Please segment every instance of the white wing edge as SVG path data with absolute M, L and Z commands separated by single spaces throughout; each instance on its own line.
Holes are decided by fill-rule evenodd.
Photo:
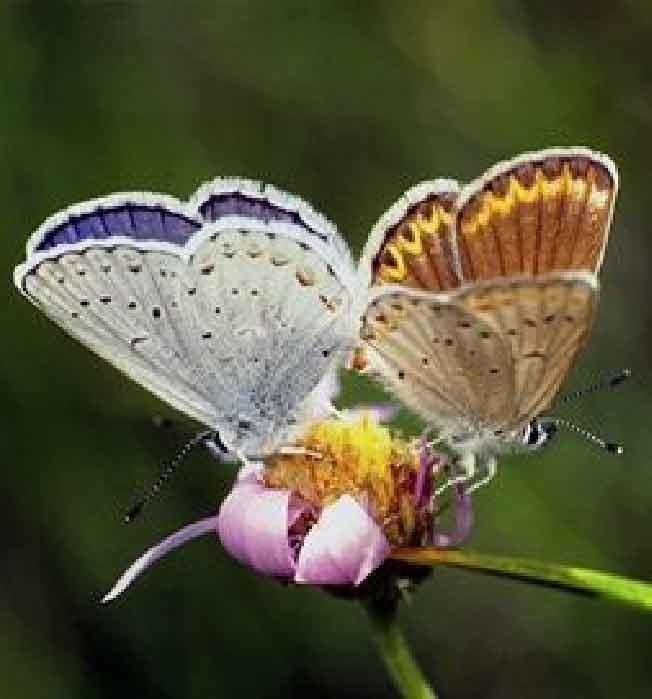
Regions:
M 189 202 L 196 211 L 212 196 L 223 194 L 238 193 L 257 198 L 261 198 L 273 206 L 296 213 L 308 226 L 324 233 L 330 238 L 341 243 L 346 252 L 350 257 L 349 249 L 334 223 L 299 196 L 258 180 L 239 177 L 217 177 L 201 184 L 191 196 Z
M 457 180 L 445 178 L 440 178 L 433 180 L 428 180 L 417 183 L 404 192 L 381 216 L 372 228 L 367 242 L 364 247 L 358 266 L 358 274 L 362 288 L 368 288 L 371 282 L 372 272 L 372 263 L 386 237 L 387 231 L 394 226 L 407 214 L 408 210 L 428 197 L 449 193 L 459 193 L 461 185 Z
M 305 242 L 305 230 L 298 225 L 282 221 L 272 221 L 264 222 L 259 219 L 237 215 L 223 217 L 218 221 L 205 224 L 192 235 L 184 245 L 158 241 L 138 241 L 126 236 L 119 236 L 103 239 L 90 239 L 69 244 L 58 245 L 50 249 L 29 254 L 27 260 L 14 269 L 14 284 L 24 294 L 23 281 L 28 273 L 45 260 L 59 257 L 64 254 L 79 252 L 92 248 L 108 248 L 118 246 L 126 246 L 141 250 L 170 253 L 187 262 L 203 242 L 212 234 L 235 228 L 248 228 L 266 233 L 272 233 L 301 242 Z M 342 266 L 342 261 L 327 244 L 319 240 L 311 241 L 311 246 L 326 262 L 332 266 L 340 281 L 353 295 L 357 290 L 357 281 L 353 264 Z
M 170 195 L 152 192 L 119 192 L 98 197 L 70 205 L 48 217 L 29 238 L 26 245 L 26 254 L 28 259 L 44 238 L 48 234 L 54 229 L 66 223 L 70 218 L 80 216 L 92 214 L 100 208 L 114 208 L 131 204 L 137 206 L 161 207 L 172 212 L 186 217 L 200 225 L 204 223 L 196 210 L 190 205 Z
M 410 298 L 423 299 L 442 304 L 451 304 L 471 293 L 475 293 L 484 289 L 492 289 L 517 285 L 525 285 L 544 286 L 552 282 L 563 282 L 584 284 L 596 292 L 599 288 L 599 281 L 597 276 L 588 271 L 578 270 L 580 271 L 571 270 L 551 273 L 540 277 L 521 276 L 508 278 L 488 280 L 484 282 L 468 284 L 448 293 L 439 293 L 397 285 L 384 285 L 369 290 L 367 297 L 367 309 L 381 298 L 396 295 L 406 296 Z
M 610 229 L 619 188 L 619 175 L 617 166 L 609 155 L 583 146 L 571 146 L 569 147 L 552 147 L 544 149 L 524 152 L 512 158 L 498 162 L 485 171 L 482 175 L 465 185 L 461 190 L 454 209 L 456 215 L 453 236 L 457 240 L 456 222 L 457 214 L 469 201 L 486 187 L 491 180 L 524 164 L 557 157 L 562 158 L 585 157 L 594 160 L 607 170 L 614 183 L 614 192 L 607 223 L 607 232 Z M 605 253 L 609 235 L 606 235 L 598 263 L 598 270 L 601 267 Z
M 613 160 L 606 154 L 581 146 L 573 146 L 569 147 L 554 147 L 538 150 L 524 152 L 510 159 L 503 160 L 493 165 L 480 176 L 464 186 L 456 203 L 456 208 L 460 209 L 475 195 L 482 190 L 492 179 L 516 168 L 520 165 L 532 162 L 536 162 L 555 157 L 562 158 L 586 157 L 596 161 L 608 171 L 614 182 L 614 187 L 616 194 L 619 186 L 618 170 Z

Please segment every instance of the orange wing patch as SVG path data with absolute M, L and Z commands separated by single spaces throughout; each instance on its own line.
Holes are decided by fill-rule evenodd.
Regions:
M 608 235 L 617 186 L 614 168 L 600 157 L 581 151 L 577 154 L 547 156 L 545 152 L 525 157 L 521 163 L 507 163 L 494 169 L 463 192 L 457 216 L 458 246 L 465 281 L 520 276 L 536 276 L 559 270 L 584 270 L 597 273 L 601 264 Z
M 409 209 L 401 220 L 387 231 L 384 241 L 373 262 L 372 271 L 372 285 L 385 284 L 400 284 L 411 287 L 439 291 L 459 286 L 459 280 L 455 270 L 454 255 L 451 242 L 455 193 L 445 193 L 431 196 Z

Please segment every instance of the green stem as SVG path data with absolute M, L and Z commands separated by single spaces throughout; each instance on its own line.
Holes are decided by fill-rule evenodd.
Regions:
M 405 563 L 422 566 L 442 565 L 459 567 L 484 573 L 548 586 L 573 592 L 577 592 L 607 599 L 641 609 L 652 613 L 652 583 L 628 578 L 616 574 L 574 566 L 550 563 L 524 558 L 486 554 L 470 551 L 449 550 L 425 547 L 417 549 L 404 548 L 395 550 L 392 557 Z
M 372 625 L 374 638 L 386 667 L 401 695 L 405 699 L 437 699 L 437 696 L 430 686 L 416 662 L 397 624 L 395 608 L 389 611 L 370 604 L 366 606 Z

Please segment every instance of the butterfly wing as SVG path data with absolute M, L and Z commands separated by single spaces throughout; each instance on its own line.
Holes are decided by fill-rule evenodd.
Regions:
M 557 270 L 585 270 L 597 275 L 601 266 L 608 238 L 618 186 L 617 169 L 609 157 L 583 148 L 554 148 L 521 155 L 512 160 L 498 164 L 463 189 L 456 203 L 456 246 L 461 274 L 466 282 L 508 277 L 539 276 Z
M 508 346 L 490 324 L 465 307 L 456 294 L 437 294 L 395 286 L 378 289 L 363 319 L 362 336 L 368 351 L 369 365 L 388 389 L 429 423 L 443 430 L 458 433 L 469 429 L 479 421 L 492 423 L 500 421 L 509 411 L 513 393 L 513 363 Z
M 50 218 L 28 242 L 28 260 L 16 269 L 15 280 L 20 289 L 63 329 L 165 401 L 203 423 L 220 431 L 227 445 L 257 451 L 299 407 L 350 340 L 352 331 L 351 312 L 355 275 L 343 242 L 333 227 L 297 199 L 248 181 L 219 180 L 204 186 L 190 205 L 159 195 L 114 195 L 73 207 Z
M 597 300 L 597 279 L 588 273 L 556 273 L 540 279 L 507 280 L 469 287 L 447 294 L 436 294 L 394 286 L 378 289 L 364 317 L 362 334 L 368 348 L 370 364 L 390 391 L 431 424 L 454 434 L 481 427 L 508 430 L 517 429 L 549 405 L 587 338 Z
M 455 181 L 444 179 L 420 183 L 406 192 L 374 225 L 360 263 L 360 276 L 363 287 L 396 284 L 445 292 L 466 283 L 492 279 L 544 275 L 557 270 L 584 270 L 598 274 L 604 256 L 618 188 L 618 169 L 608 156 L 580 147 L 547 149 L 523 154 L 494 166 L 480 177 L 462 188 Z
M 587 336 L 597 300 L 597 275 L 604 257 L 618 186 L 617 168 L 607 156 L 581 148 L 555 148 L 522 155 L 495 166 L 461 190 L 453 182 L 444 180 L 418 185 L 401 198 L 375 225 L 360 266 L 360 279 L 369 286 L 369 307 L 364 316 L 363 347 L 355 355 L 354 368 L 374 372 L 409 405 L 434 425 L 474 423 L 509 425 L 519 424 L 548 407 Z M 406 327 L 385 303 L 388 285 L 394 285 L 395 305 L 404 305 L 402 295 L 412 298 L 411 288 L 449 292 L 429 301 L 446 309 L 447 317 L 427 309 L 428 302 L 417 294 L 418 316 L 410 310 Z M 443 332 L 452 342 L 443 353 L 434 351 L 433 343 Z M 398 372 L 406 372 L 407 357 L 413 380 L 398 382 Z M 478 341 L 487 331 L 501 339 L 496 344 Z M 477 332 L 455 336 L 455 327 L 462 331 L 467 324 Z M 427 381 L 417 377 L 418 372 L 430 374 Z M 499 370 L 487 379 L 483 372 Z M 461 341 L 467 353 L 456 349 Z
M 549 407 L 578 355 L 588 339 L 598 301 L 598 282 L 596 276 L 583 272 L 560 272 L 533 279 L 525 279 L 484 284 L 460 294 L 458 301 L 472 314 L 486 323 L 505 343 L 513 362 L 513 395 L 509 409 L 501 418 L 501 424 L 516 430 Z
M 459 278 L 455 265 L 454 243 L 452 236 L 454 225 L 453 207 L 459 191 L 459 184 L 453 180 L 441 179 L 421 183 L 408 190 L 381 218 L 374 227 L 364 250 L 359 267 L 362 287 L 390 284 L 397 284 L 434 291 L 444 291 L 459 286 Z

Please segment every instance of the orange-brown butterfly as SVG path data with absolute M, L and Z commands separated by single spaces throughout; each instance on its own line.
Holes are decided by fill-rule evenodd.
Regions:
M 551 404 L 589 334 L 598 298 L 598 275 L 605 252 L 618 186 L 618 172 L 610 157 L 582 148 L 554 148 L 522 155 L 496 165 L 466 187 L 448 179 L 422 183 L 406 192 L 380 219 L 372 231 L 360 265 L 361 283 L 370 288 L 361 328 L 362 346 L 357 356 L 358 367 L 376 374 L 390 391 L 421 416 L 458 455 L 456 480 L 469 481 L 471 490 L 493 478 L 499 454 L 517 449 L 532 450 L 544 445 L 557 429 L 558 422 L 539 417 Z

